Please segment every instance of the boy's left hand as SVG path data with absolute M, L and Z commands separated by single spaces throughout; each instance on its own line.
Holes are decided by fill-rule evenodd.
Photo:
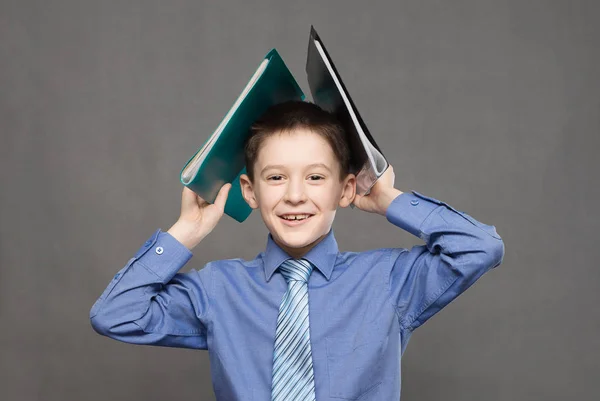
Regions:
M 368 212 L 380 214 L 385 216 L 387 209 L 393 200 L 403 192 L 394 188 L 394 181 L 395 177 L 393 168 L 390 164 L 388 168 L 384 173 L 377 181 L 368 195 L 362 196 L 357 194 L 354 199 L 353 204 L 361 210 Z

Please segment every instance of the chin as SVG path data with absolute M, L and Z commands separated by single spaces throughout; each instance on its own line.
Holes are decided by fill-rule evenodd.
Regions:
M 292 248 L 303 248 L 313 243 L 320 238 L 320 236 L 292 233 L 294 234 L 287 233 L 283 234 L 278 234 L 279 242 L 280 242 L 287 247 Z
M 292 232 L 277 232 L 278 243 L 290 249 L 303 249 L 308 247 L 312 248 L 311 245 L 323 238 L 326 234 L 317 233 L 311 232 L 312 233 Z

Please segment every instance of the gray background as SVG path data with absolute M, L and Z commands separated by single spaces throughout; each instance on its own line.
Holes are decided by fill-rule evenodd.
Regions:
M 415 333 L 403 358 L 403 400 L 599 400 L 598 359 L 600 347 L 600 273 L 595 261 L 599 230 L 598 190 L 600 31 L 598 1 L 291 1 L 179 1 L 0 0 L 0 396 L 1 400 L 213 400 L 207 352 L 127 345 L 96 335 L 88 322 L 89 309 L 111 279 L 156 228 L 168 229 L 179 215 L 181 167 L 219 123 L 268 49 L 276 47 L 307 93 L 304 67 L 310 23 L 318 29 L 369 127 L 396 169 L 396 186 L 403 191 L 414 190 L 445 201 L 486 223 L 495 225 L 506 244 L 505 261 Z M 264 248 L 267 232 L 257 213 L 241 226 L 226 216 L 214 232 L 198 247 L 186 268 L 201 268 L 209 260 L 234 257 L 252 258 Z M 408 247 L 422 242 L 377 216 L 344 208 L 333 226 L 342 251 L 392 246 Z

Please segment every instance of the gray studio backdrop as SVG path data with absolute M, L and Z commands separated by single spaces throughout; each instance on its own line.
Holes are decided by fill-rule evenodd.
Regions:
M 318 29 L 369 127 L 395 168 L 398 189 L 413 190 L 445 201 L 485 223 L 495 225 L 506 244 L 505 261 L 416 332 L 403 356 L 403 400 L 599 400 L 598 361 L 600 346 L 600 269 L 596 262 L 599 226 L 598 188 L 600 33 L 598 1 L 291 1 L 179 1 L 0 0 L 0 400 L 50 400 L 213 400 L 207 352 L 123 344 L 95 334 L 88 321 L 89 309 L 111 279 L 157 227 L 167 230 L 179 215 L 181 187 L 177 177 L 182 166 L 220 122 L 268 49 L 276 47 L 307 93 L 304 67 L 310 23 Z M 235 257 L 252 258 L 265 246 L 267 232 L 256 212 L 242 225 L 227 217 L 195 251 L 186 268 L 201 268 L 210 260 Z M 341 250 L 364 250 L 379 247 L 409 247 L 422 242 L 377 216 L 346 208 L 338 213 L 334 228 Z

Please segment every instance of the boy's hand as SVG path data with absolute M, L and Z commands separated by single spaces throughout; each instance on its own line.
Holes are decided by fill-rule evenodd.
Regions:
M 368 212 L 380 214 L 385 216 L 388 207 L 395 198 L 404 192 L 394 188 L 394 182 L 395 176 L 393 171 L 393 167 L 390 164 L 388 168 L 384 173 L 377 181 L 368 195 L 362 196 L 357 194 L 354 199 L 353 204 L 361 210 Z
M 226 183 L 220 189 L 214 204 L 210 204 L 201 197 L 185 186 L 182 193 L 181 212 L 178 221 L 167 232 L 184 245 L 191 250 L 207 235 L 214 229 L 224 212 L 224 207 L 232 184 Z

